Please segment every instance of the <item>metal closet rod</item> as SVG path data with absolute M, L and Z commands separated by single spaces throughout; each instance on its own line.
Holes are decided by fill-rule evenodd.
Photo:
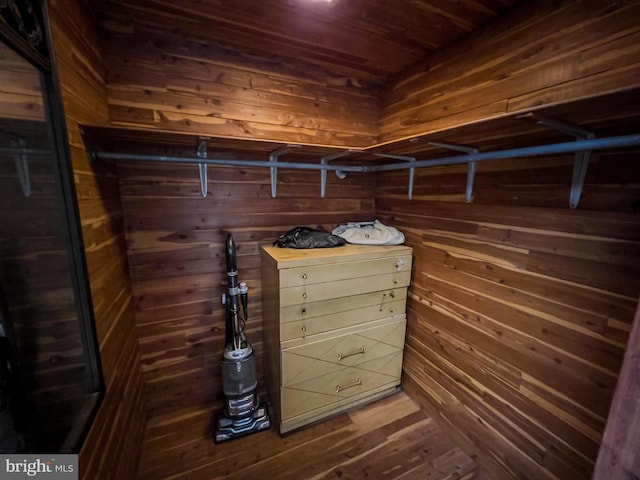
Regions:
M 193 164 L 203 164 L 256 167 L 272 167 L 275 165 L 279 168 L 289 168 L 293 169 L 342 171 L 359 172 L 367 172 L 369 167 L 365 166 L 349 166 L 312 164 L 293 162 L 283 162 L 259 161 L 228 159 L 200 158 L 196 157 L 183 157 L 152 155 L 101 152 L 94 152 L 94 158 L 99 159 L 109 159 L 119 161 L 138 161 L 159 162 Z
M 51 151 L 47 149 L 21 148 L 23 147 L 0 147 L 0 155 L 13 155 L 17 154 L 21 155 L 42 156 L 46 156 L 51 155 Z
M 347 172 L 377 172 L 409 169 L 408 199 L 412 198 L 415 168 L 420 168 L 460 164 L 467 164 L 468 168 L 465 199 L 468 203 L 472 201 L 474 175 L 477 162 L 493 160 L 532 157 L 575 152 L 575 156 L 569 201 L 570 208 L 577 208 L 584 184 L 591 151 L 634 146 L 640 145 L 640 134 L 613 137 L 593 138 L 592 132 L 574 130 L 579 133 L 568 132 L 578 137 L 576 141 L 479 153 L 476 148 L 436 142 L 429 142 L 433 145 L 464 152 L 466 154 L 419 161 L 412 157 L 372 153 L 372 155 L 407 161 L 380 165 L 330 165 L 330 161 L 347 156 L 351 151 L 347 150 L 322 158 L 319 164 L 292 162 L 279 162 L 279 156 L 288 152 L 290 146 L 282 147 L 269 154 L 269 161 L 259 161 L 207 158 L 206 152 L 207 144 L 205 140 L 201 141 L 197 153 L 197 157 L 185 157 L 99 152 L 88 148 L 90 159 L 106 158 L 115 160 L 161 162 L 189 164 L 198 164 L 200 177 L 201 193 L 203 197 L 207 197 L 207 168 L 208 164 L 270 168 L 271 177 L 271 194 L 275 199 L 277 184 L 277 168 L 316 170 L 321 171 L 321 198 L 325 197 L 327 171 L 335 171 L 339 178 L 344 178 Z M 556 122 L 550 124 L 549 119 L 538 117 L 538 123 L 567 132 L 565 127 L 572 125 Z
M 591 150 L 601 150 L 634 146 L 640 145 L 640 134 L 582 140 L 488 152 L 451 156 L 436 159 L 420 160 L 409 163 L 404 162 L 370 166 L 361 165 L 313 164 L 294 162 L 277 162 L 278 168 L 354 172 L 372 172 L 402 170 L 414 168 L 450 165 L 481 161 L 541 156 L 552 154 Z M 275 162 L 243 160 L 169 156 L 104 152 L 96 151 L 93 157 L 99 159 L 109 159 L 119 161 L 140 161 L 197 164 L 205 164 L 257 167 L 272 167 Z
M 539 156 L 562 153 L 570 153 L 579 151 L 602 150 L 640 145 L 640 134 L 632 134 L 623 136 L 609 137 L 535 146 L 480 153 L 474 153 L 429 160 L 418 160 L 412 164 L 396 163 L 369 167 L 367 171 L 389 171 L 413 168 L 462 164 L 471 162 Z

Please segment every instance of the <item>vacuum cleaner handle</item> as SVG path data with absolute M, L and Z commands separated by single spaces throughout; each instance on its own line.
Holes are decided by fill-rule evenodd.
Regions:
M 226 245 L 226 264 L 228 272 L 237 271 L 236 255 L 235 248 L 235 244 L 233 238 L 231 234 L 227 234 Z

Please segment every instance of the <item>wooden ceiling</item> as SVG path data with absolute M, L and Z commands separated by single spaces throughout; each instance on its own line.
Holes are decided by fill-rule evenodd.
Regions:
M 345 84 L 369 87 L 383 84 L 387 79 L 514 7 L 519 0 L 238 0 L 89 0 L 104 31 L 128 29 L 144 32 L 165 32 L 168 42 L 172 36 L 189 38 L 209 46 L 298 67 L 309 68 L 331 75 Z

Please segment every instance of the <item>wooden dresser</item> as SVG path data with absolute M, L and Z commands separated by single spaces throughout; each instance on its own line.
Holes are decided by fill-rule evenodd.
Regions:
M 276 422 L 283 433 L 393 392 L 400 383 L 406 323 L 406 296 L 411 274 L 412 248 L 404 246 L 371 246 L 348 245 L 334 248 L 301 250 L 262 246 L 262 286 L 265 370 L 264 375 Z

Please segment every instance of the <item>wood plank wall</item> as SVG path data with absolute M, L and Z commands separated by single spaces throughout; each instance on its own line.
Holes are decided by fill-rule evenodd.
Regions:
M 40 92 L 39 76 L 37 70 L 30 64 L 2 42 L 0 42 L 0 118 L 7 118 L 40 121 L 44 118 L 44 114 Z
M 97 49 L 97 39 L 87 5 L 83 1 L 52 0 L 48 2 L 55 54 L 64 104 L 64 110 L 76 188 L 102 365 L 106 387 L 106 395 L 80 454 L 80 474 L 85 479 L 131 478 L 135 475 L 145 422 L 138 341 L 135 329 L 131 290 L 128 275 L 118 187 L 113 166 L 103 163 L 96 165 L 89 165 L 80 131 L 79 124 L 108 124 L 108 111 L 101 56 Z
M 141 359 L 149 417 L 164 416 L 168 419 L 193 409 L 211 408 L 212 414 L 221 406 L 220 358 L 224 347 L 224 309 L 219 300 L 226 289 L 227 279 L 224 252 L 225 233 L 231 233 L 237 245 L 239 279 L 249 286 L 249 320 L 247 324 L 247 337 L 258 353 L 259 381 L 262 386 L 262 329 L 260 263 L 259 244 L 270 244 L 280 234 L 298 225 L 320 226 L 330 231 L 336 224 L 352 220 L 371 219 L 373 215 L 375 180 L 373 176 L 353 174 L 341 181 L 329 174 L 326 199 L 319 199 L 319 173 L 278 169 L 278 198 L 271 199 L 269 169 L 262 168 L 209 167 L 208 198 L 201 197 L 197 167 L 171 165 L 120 163 L 118 167 L 138 332 L 140 336 Z
M 640 442 L 640 383 L 638 379 L 640 375 L 640 303 L 639 303 L 625 356 L 625 361 L 622 368 L 613 401 L 594 473 L 593 480 L 605 480 L 609 479 L 624 480 L 630 480 L 637 479 L 640 472 L 640 453 L 638 449 Z
M 103 19 L 101 25 L 108 40 L 103 49 L 108 70 L 107 83 L 111 124 L 192 133 L 204 136 L 224 136 L 261 139 L 294 143 L 307 143 L 354 147 L 370 145 L 376 140 L 380 112 L 377 92 L 342 84 L 344 79 L 335 79 L 315 70 L 259 58 L 191 39 L 158 26 L 167 22 L 167 18 L 157 19 L 152 11 L 143 13 L 145 21 L 133 24 L 127 13 L 121 14 L 105 5 L 97 8 Z M 175 19 L 177 25 L 186 20 Z
M 638 152 L 595 155 L 589 168 L 583 197 L 577 210 L 567 209 L 572 163 L 571 157 L 479 163 L 473 204 L 464 203 L 466 167 L 445 167 L 417 171 L 412 202 L 405 199 L 407 173 L 386 174 L 378 179 L 376 214 L 381 221 L 401 228 L 414 250 L 414 268 L 408 308 L 408 334 L 403 379 L 403 389 L 443 425 L 494 479 L 589 479 L 594 465 L 640 291 L 640 245 Z
M 640 84 L 640 5 L 639 1 L 613 2 L 600 0 L 572 1 L 543 0 L 534 2 L 522 2 L 522 6 L 403 72 L 390 82 L 384 103 L 379 139 L 385 141 L 437 131 L 501 115 L 530 110 L 544 106 L 636 87 Z

